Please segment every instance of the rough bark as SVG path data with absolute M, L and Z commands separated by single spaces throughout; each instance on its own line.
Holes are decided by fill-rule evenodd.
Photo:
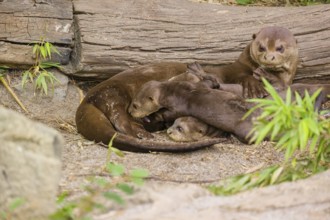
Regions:
M 296 79 L 304 79 L 315 78 L 330 79 L 330 5 L 323 5 L 304 7 L 248 7 L 226 6 L 180 0 L 132 0 L 128 1 L 114 0 L 110 1 L 104 0 L 82 0 L 74 2 L 76 27 L 75 31 L 77 40 L 73 59 L 76 69 L 73 74 L 85 77 L 97 77 L 106 78 L 133 66 L 165 60 L 188 62 L 198 61 L 203 64 L 209 64 L 220 65 L 229 63 L 235 60 L 250 40 L 253 33 L 257 32 L 262 27 L 272 25 L 284 26 L 290 29 L 298 39 L 300 50 L 300 63 Z
M 0 0 L 0 65 L 4 64 L 12 66 L 21 66 L 30 65 L 34 63 L 32 55 L 32 49 L 33 43 L 38 42 L 41 37 L 50 42 L 56 45 L 59 50 L 62 54 L 61 57 L 54 55 L 52 60 L 66 65 L 69 62 L 71 50 L 70 46 L 73 46 L 73 36 L 72 23 L 73 17 L 72 2 L 69 0 L 27 0 L 23 1 L 19 0 Z
M 219 65 L 227 64 L 234 61 L 251 39 L 251 35 L 264 26 L 275 25 L 287 27 L 294 33 L 298 40 L 300 49 L 300 62 L 296 80 L 330 80 L 330 5 L 323 5 L 304 7 L 250 7 L 224 6 L 216 4 L 200 3 L 184 0 L 111 0 L 85 0 L 73 1 L 75 15 L 73 20 L 73 13 L 72 0 L 0 0 L 0 65 L 8 65 L 13 67 L 33 65 L 32 48 L 32 43 L 36 42 L 42 37 L 56 45 L 62 53 L 62 57 L 54 56 L 53 61 L 59 62 L 64 65 L 70 63 L 63 69 L 66 73 L 84 78 L 107 78 L 130 67 L 160 61 L 179 61 L 187 63 L 197 61 L 202 64 Z M 74 44 L 74 49 L 71 55 L 71 48 Z

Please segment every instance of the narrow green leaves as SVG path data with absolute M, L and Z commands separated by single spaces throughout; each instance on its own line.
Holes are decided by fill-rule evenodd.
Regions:
M 24 87 L 29 81 L 34 83 L 34 88 L 44 94 L 48 95 L 49 83 L 54 89 L 54 83 L 59 82 L 56 78 L 53 73 L 52 73 L 45 69 L 52 68 L 60 68 L 60 64 L 48 61 L 52 57 L 52 53 L 60 54 L 58 50 L 50 43 L 41 38 L 39 42 L 34 44 L 32 51 L 35 60 L 35 64 L 28 70 L 23 73 L 22 80 L 22 87 Z
M 209 186 L 210 191 L 218 195 L 226 195 L 235 193 L 255 187 L 260 187 L 279 183 L 285 181 L 291 181 L 306 177 L 310 175 L 321 171 L 329 167 L 330 161 L 330 119 L 323 116 L 324 112 L 319 113 L 315 108 L 315 102 L 321 91 L 320 89 L 311 95 L 306 90 L 302 95 L 296 92 L 292 97 L 292 91 L 288 88 L 284 101 L 267 81 L 263 80 L 266 90 L 270 95 L 271 99 L 250 99 L 249 102 L 255 103 L 255 106 L 243 117 L 246 118 L 257 111 L 259 116 L 253 121 L 253 128 L 249 135 L 251 141 L 257 144 L 261 143 L 266 138 L 277 142 L 275 146 L 277 149 L 285 151 L 284 155 L 285 159 L 283 164 L 269 167 L 254 173 L 236 176 L 224 181 L 218 186 Z M 300 154 L 297 152 L 308 152 Z

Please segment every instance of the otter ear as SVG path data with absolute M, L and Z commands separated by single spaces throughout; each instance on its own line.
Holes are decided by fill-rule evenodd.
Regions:
M 252 37 L 253 40 L 256 38 L 257 34 L 253 34 Z

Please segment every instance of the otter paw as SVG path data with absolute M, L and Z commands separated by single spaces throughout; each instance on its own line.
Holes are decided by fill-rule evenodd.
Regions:
M 243 97 L 246 98 L 262 98 L 268 95 L 261 82 L 256 79 L 252 76 L 247 76 L 249 77 L 245 77 L 242 81 L 243 91 Z
M 280 81 L 280 79 L 275 75 L 271 73 L 270 73 L 263 69 L 259 67 L 259 68 L 255 69 L 253 73 L 253 77 L 260 81 L 261 81 L 261 78 L 265 78 L 266 80 L 272 84 L 278 81 Z
M 137 132 L 136 136 L 140 139 L 151 139 L 155 137 L 150 133 L 145 131 L 140 131 L 138 132 Z
M 220 87 L 220 83 L 216 77 L 212 75 L 206 74 L 205 74 L 202 79 L 202 83 L 203 82 L 209 87 L 213 89 L 219 89 Z

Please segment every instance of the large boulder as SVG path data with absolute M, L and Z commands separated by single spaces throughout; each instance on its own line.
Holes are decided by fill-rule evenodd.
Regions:
M 116 220 L 173 220 L 226 219 L 271 220 L 280 220 L 284 219 L 297 220 L 317 220 L 330 219 L 330 195 L 329 191 L 330 181 L 330 170 L 309 178 L 293 182 L 288 182 L 263 188 L 258 188 L 231 196 L 225 197 L 209 195 L 211 194 L 200 187 L 187 184 L 172 184 L 151 186 L 142 190 L 135 197 L 136 204 L 125 210 L 114 210 L 104 214 L 95 217 L 94 220 L 105 220 L 109 219 Z
M 0 199 L 0 210 L 2 210 L 13 219 L 46 219 L 49 214 L 54 211 L 57 191 L 60 178 L 61 168 L 61 152 L 64 141 L 60 134 L 53 129 L 49 128 L 42 124 L 34 122 L 19 114 L 11 110 L 0 107 L 0 190 L 1 194 Z M 10 206 L 19 198 L 25 201 L 22 205 L 11 211 Z

